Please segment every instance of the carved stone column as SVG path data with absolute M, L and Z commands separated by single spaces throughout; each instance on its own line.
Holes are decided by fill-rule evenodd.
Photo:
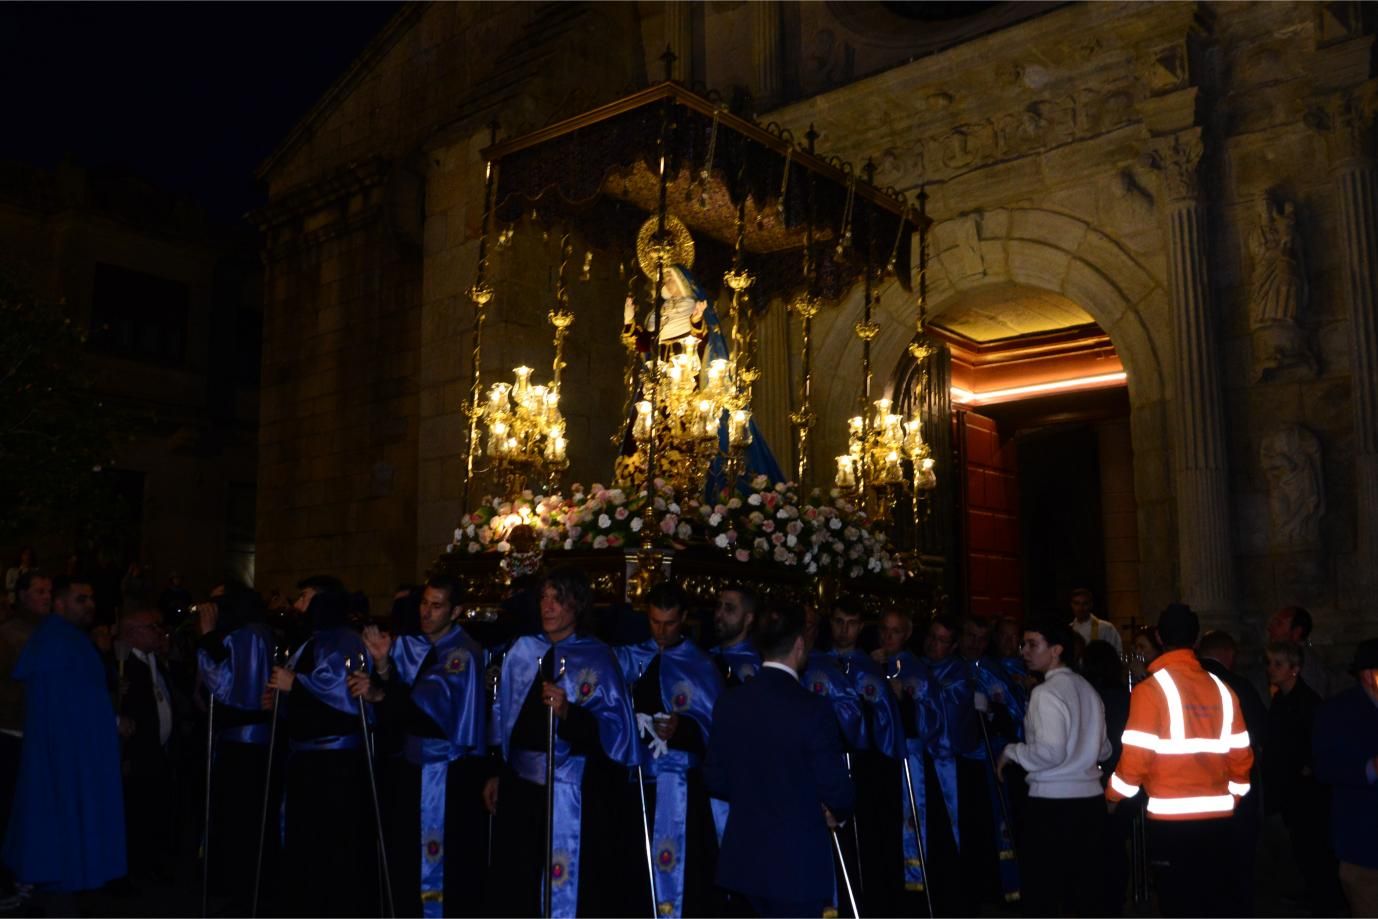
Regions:
M 669 0 L 664 5 L 665 27 L 665 42 L 676 56 L 671 72 L 672 79 L 687 84 L 692 80 L 693 68 L 692 4 L 686 0 Z
M 749 5 L 752 17 L 752 43 L 756 77 L 756 106 L 758 111 L 765 111 L 779 103 L 782 97 L 781 10 L 779 0 L 758 0 Z
M 1199 127 L 1156 140 L 1150 159 L 1161 174 L 1166 201 L 1170 294 L 1175 350 L 1173 409 L 1174 420 L 1179 572 L 1182 600 L 1215 619 L 1234 614 L 1234 587 L 1228 470 L 1218 344 L 1211 306 L 1203 213 L 1198 176 L 1203 150 Z
M 1350 327 L 1351 385 L 1356 455 L 1356 511 L 1358 534 L 1358 572 L 1370 589 L 1378 583 L 1378 370 L 1378 206 L 1375 202 L 1378 170 L 1375 166 L 1374 123 L 1378 105 L 1378 82 L 1371 81 L 1330 100 L 1307 119 L 1324 136 L 1337 191 L 1342 266 Z M 1363 605 L 1371 609 L 1374 604 L 1372 590 L 1362 591 Z

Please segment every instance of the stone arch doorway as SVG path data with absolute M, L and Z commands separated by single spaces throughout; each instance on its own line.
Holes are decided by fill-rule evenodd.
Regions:
M 1123 494 L 1097 497 L 1098 513 L 1109 505 L 1117 516 L 1097 527 L 1121 542 L 1103 554 L 1100 578 L 1066 574 L 1109 592 L 1124 617 L 1161 606 L 1175 594 L 1176 551 L 1166 407 L 1170 349 L 1166 294 L 1160 279 L 1166 266 L 1152 264 L 1089 223 L 1049 210 L 1027 208 L 968 213 L 934 225 L 929 280 L 930 322 L 938 334 L 985 361 L 992 351 L 1060 351 L 1065 367 L 1042 381 L 1057 383 L 1096 375 L 1088 362 L 1110 358 L 1120 379 L 977 399 L 980 405 L 955 399 L 954 452 L 984 429 L 1014 469 L 1023 443 L 1032 470 L 1040 440 L 1048 457 L 1076 448 L 1069 436 L 1114 461 L 1106 483 L 1133 496 L 1127 511 Z M 818 390 L 821 418 L 846 418 L 854 411 L 860 386 L 860 345 L 850 330 L 860 297 L 830 315 L 819 337 L 817 365 L 836 369 Z M 895 286 L 881 294 L 881 333 L 873 343 L 874 394 L 902 400 L 917 371 L 906 352 L 916 314 L 914 298 Z M 970 565 L 948 582 L 955 608 L 989 612 L 997 605 L 1037 608 L 1068 587 L 1030 582 L 1027 552 L 1020 554 L 1019 597 L 987 598 L 984 608 L 970 605 Z M 814 468 L 825 469 L 842 441 L 838 431 L 820 430 Z M 1013 360 L 1009 385 L 987 385 L 995 390 L 1017 388 L 1031 361 Z M 954 459 L 948 475 L 965 477 L 970 450 Z M 1087 432 L 1091 423 L 1113 425 L 1113 430 Z M 1137 558 L 1125 559 L 1126 546 L 1136 549 Z M 1001 441 L 1001 420 L 1010 433 Z

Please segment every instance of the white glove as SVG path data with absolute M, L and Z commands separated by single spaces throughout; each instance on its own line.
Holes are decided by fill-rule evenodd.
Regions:
M 973 694 L 973 704 L 976 711 L 984 713 L 989 712 L 990 708 L 989 701 L 985 693 L 978 691 Z
M 636 716 L 639 737 L 649 740 L 652 758 L 657 759 L 668 752 L 668 742 L 658 737 L 655 731 L 655 723 L 652 715 L 638 712 Z

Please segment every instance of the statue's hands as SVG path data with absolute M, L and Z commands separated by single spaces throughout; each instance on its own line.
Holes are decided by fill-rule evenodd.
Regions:
M 628 296 L 624 305 L 624 316 L 623 325 L 629 325 L 634 323 L 635 315 L 635 306 L 633 298 Z
M 691 315 L 691 321 L 697 323 L 702 320 L 707 304 L 705 300 L 700 300 L 695 303 L 694 309 Z

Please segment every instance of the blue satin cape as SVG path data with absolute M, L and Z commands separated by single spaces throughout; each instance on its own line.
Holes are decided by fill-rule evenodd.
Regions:
M 420 767 L 420 892 L 424 917 L 444 916 L 444 871 L 448 764 L 466 755 L 483 755 L 486 745 L 486 704 L 483 681 L 483 651 L 457 624 L 433 645 L 425 636 L 406 635 L 395 638 L 390 651 L 397 678 L 411 687 L 411 701 L 446 733 L 444 738 L 405 736 L 403 757 Z M 420 669 L 433 647 L 437 658 L 430 667 Z
M 601 745 L 610 760 L 632 768 L 638 763 L 635 720 L 629 693 L 612 649 L 595 638 L 574 635 L 556 644 L 556 671 L 566 669 L 557 684 L 565 690 L 570 704 L 582 706 L 595 716 Z M 552 916 L 574 917 L 578 903 L 580 825 L 582 805 L 581 785 L 586 758 L 572 754 L 568 743 L 557 735 L 555 741 L 555 770 L 554 857 L 552 871 Z M 541 660 L 552 645 L 544 635 L 518 637 L 504 659 L 493 715 L 501 730 L 501 744 L 504 757 L 518 775 L 533 783 L 545 785 L 545 751 L 512 751 L 511 737 L 523 702 L 538 673 Z
M 1020 877 L 1013 836 L 1013 829 L 1003 816 L 1004 810 L 1001 801 L 1002 789 L 995 775 L 994 766 L 989 760 L 983 740 L 965 756 L 983 762 L 985 778 L 998 854 L 998 870 L 1003 893 L 1007 903 L 1020 900 Z M 983 658 L 966 664 L 971 682 L 980 691 L 986 695 L 991 705 L 1004 707 L 1015 725 L 1016 739 L 1022 739 L 1026 708 L 1008 674 L 998 661 L 991 658 Z M 990 736 L 992 752 L 997 759 L 1007 742 L 1004 737 Z M 978 711 L 977 718 L 986 717 Z
M 922 891 L 926 883 L 922 863 L 918 856 L 918 838 L 915 834 L 916 823 L 922 838 L 927 845 L 925 762 L 928 745 L 936 740 L 943 731 L 943 713 L 939 698 L 941 689 L 929 672 L 925 664 L 908 651 L 904 651 L 886 663 L 886 676 L 899 682 L 901 690 L 914 705 L 914 723 L 907 726 L 905 744 L 906 756 L 913 785 L 913 805 L 919 809 L 918 820 L 915 821 L 904 773 L 900 777 L 904 819 L 902 825 L 902 848 L 904 860 L 904 882 L 907 890 Z M 950 808 L 955 808 L 955 764 L 949 786 L 942 786 L 944 801 Z
M 657 783 L 656 806 L 652 836 L 657 906 L 660 915 L 678 917 L 683 915 L 684 884 L 688 811 L 688 772 L 701 765 L 699 756 L 674 748 L 656 758 L 645 743 L 637 743 L 646 779 Z M 660 655 L 660 694 L 664 711 L 693 719 L 706 741 L 711 730 L 713 707 L 725 685 L 713 661 L 701 649 L 686 640 L 662 652 L 653 639 L 633 646 L 622 646 L 614 649 L 628 687 L 639 680 L 656 656 Z M 715 811 L 715 828 L 720 835 L 723 827 L 718 825 Z
M 225 659 L 217 664 L 204 650 L 198 649 L 197 654 L 202 681 L 218 704 L 246 711 L 260 711 L 262 699 L 271 671 L 274 646 L 273 634 L 267 625 L 260 623 L 249 623 L 224 636 L 222 642 L 228 653 Z M 270 724 L 256 723 L 235 727 L 223 728 L 216 733 L 218 740 L 265 745 L 269 742 Z

